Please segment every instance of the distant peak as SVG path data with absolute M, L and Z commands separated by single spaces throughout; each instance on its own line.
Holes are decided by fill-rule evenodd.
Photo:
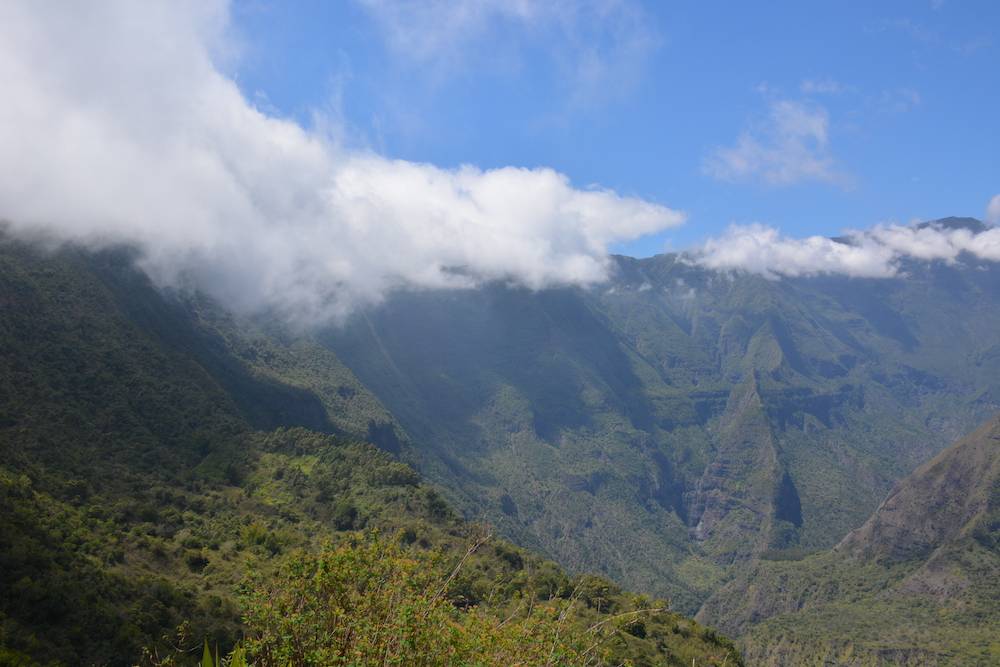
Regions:
M 920 228 L 935 227 L 948 230 L 957 230 L 964 229 L 976 234 L 986 231 L 991 227 L 977 219 L 969 217 L 948 217 L 921 223 L 916 227 Z

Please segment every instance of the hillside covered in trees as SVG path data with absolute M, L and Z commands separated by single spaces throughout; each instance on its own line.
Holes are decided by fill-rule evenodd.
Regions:
M 494 536 L 485 526 L 462 520 L 439 492 L 399 458 L 408 446 L 391 416 L 328 351 L 233 319 L 204 298 L 164 294 L 153 288 L 125 249 L 94 254 L 70 248 L 49 253 L 5 239 L 0 249 L 0 558 L 0 664 L 130 664 L 197 661 L 205 639 L 224 654 L 239 642 L 257 664 L 339 664 L 347 655 L 366 663 L 378 651 L 393 664 L 467 663 L 490 664 L 740 664 L 729 641 L 669 608 L 669 602 L 632 594 L 597 576 L 568 574 L 557 565 Z
M 699 618 L 741 638 L 750 664 L 776 666 L 789 664 L 904 665 L 993 665 L 1000 662 L 1000 459 L 1000 418 L 998 414 L 900 482 L 863 526 L 849 533 L 835 548 L 822 553 L 761 560 L 714 595 L 701 610 Z

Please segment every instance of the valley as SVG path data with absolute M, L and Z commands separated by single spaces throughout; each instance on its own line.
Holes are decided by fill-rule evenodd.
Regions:
M 950 656 L 991 660 L 996 574 L 996 442 L 994 423 L 910 475 L 915 468 L 1000 408 L 1000 273 L 991 263 L 913 264 L 901 280 L 773 279 L 708 272 L 677 256 L 618 260 L 614 282 L 600 289 L 530 291 L 498 285 L 467 291 L 400 293 L 379 307 L 312 334 L 298 333 L 273 318 L 233 316 L 204 295 L 160 292 L 135 268 L 130 250 L 43 253 L 9 240 L 3 250 L 6 572 L 45 567 L 46 577 L 98 577 L 101 605 L 153 604 L 132 587 L 153 577 L 169 590 L 160 619 L 134 625 L 115 643 L 126 653 L 187 617 L 231 643 L 239 620 L 231 591 L 245 562 L 266 564 L 289 549 L 319 545 L 324 536 L 369 526 L 428 534 L 431 542 L 459 550 L 465 524 L 441 500 L 398 460 L 416 467 L 466 519 L 490 524 L 503 536 L 578 573 L 596 572 L 631 589 L 668 599 L 671 607 L 739 639 L 751 665 L 814 659 L 886 659 L 888 664 L 958 664 Z M 55 607 L 46 616 L 7 606 L 3 631 L 22 649 L 46 651 L 23 635 L 70 612 Z M 8 595 L 46 605 L 53 592 L 8 579 Z M 873 623 L 871 617 L 907 619 L 904 626 Z M 357 448 L 362 439 L 382 450 Z
M 398 420 L 415 446 L 415 464 L 440 483 L 467 515 L 484 515 L 517 542 L 539 549 L 574 569 L 594 569 L 634 587 L 670 597 L 676 606 L 692 614 L 731 573 L 759 556 L 829 549 L 870 515 L 897 481 L 1000 408 L 1000 273 L 993 262 L 911 263 L 904 279 L 864 279 L 841 277 L 778 279 L 707 271 L 673 255 L 640 260 L 618 258 L 615 280 L 594 290 L 550 290 L 537 293 L 495 285 L 478 291 L 402 294 L 319 337 Z M 952 218 L 939 224 L 956 227 L 982 223 Z

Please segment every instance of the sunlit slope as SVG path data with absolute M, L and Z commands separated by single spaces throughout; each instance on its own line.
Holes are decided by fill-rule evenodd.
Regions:
M 840 664 L 991 665 L 1000 661 L 1000 607 L 996 604 L 1000 596 L 1000 417 L 995 417 L 898 483 L 871 518 L 830 551 L 797 560 L 762 560 L 710 599 L 698 616 L 706 622 L 716 621 L 727 631 L 741 636 L 751 665 L 822 664 L 823 658 Z

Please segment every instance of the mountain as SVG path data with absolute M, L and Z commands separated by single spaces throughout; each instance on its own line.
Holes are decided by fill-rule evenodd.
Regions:
M 977 219 L 969 217 L 949 217 L 941 219 L 919 223 L 918 228 L 934 227 L 946 230 L 965 230 L 970 232 L 976 234 L 989 230 L 990 226 Z
M 1000 416 L 996 416 L 972 434 L 946 450 L 897 485 L 871 518 L 862 526 L 848 534 L 835 550 L 855 560 L 891 563 L 933 558 L 943 548 L 965 537 L 974 536 L 987 547 L 992 544 L 988 534 L 1000 528 L 996 522 L 1000 508 Z
M 0 444 L 3 454 L 6 575 L 0 634 L 6 646 L 71 662 L 100 645 L 126 656 L 186 618 L 223 642 L 239 631 L 233 588 L 242 572 L 361 528 L 420 535 L 454 555 L 475 532 L 468 520 L 489 522 L 506 539 L 542 557 L 522 556 L 540 574 L 548 557 L 577 577 L 594 571 L 627 588 L 670 600 L 671 607 L 739 634 L 753 659 L 771 659 L 769 627 L 792 648 L 804 645 L 785 626 L 836 637 L 841 617 L 834 613 L 814 623 L 770 592 L 743 610 L 747 576 L 773 573 L 826 583 L 825 566 L 866 595 L 905 571 L 883 565 L 834 548 L 869 519 L 896 484 L 1000 408 L 1000 265 L 963 254 L 953 262 L 905 260 L 897 278 L 867 279 L 831 276 L 774 279 L 705 269 L 683 255 L 615 259 L 612 280 L 590 288 L 526 289 L 500 282 L 464 290 L 399 290 L 381 303 L 321 330 L 296 330 L 265 314 L 237 317 L 198 292 L 154 288 L 129 249 L 45 251 L 9 240 L 0 245 L 0 372 Z M 639 655 L 724 655 L 725 641 L 677 616 L 646 636 L 622 640 Z M 487 597 L 492 576 L 523 579 L 502 556 L 486 558 L 474 590 Z M 958 617 L 940 627 L 967 633 L 970 645 L 980 646 L 973 617 Z M 928 224 L 957 229 L 980 229 L 972 219 L 946 219 Z M 72 581 L 96 582 L 93 601 L 81 601 Z M 913 609 L 888 599 L 883 611 L 911 614 Z M 885 517 L 872 534 L 901 534 Z M 915 532 L 932 545 L 942 537 L 929 528 Z M 120 628 L 113 641 L 98 628 Z
M 157 290 L 137 267 L 135 253 L 125 248 L 94 253 L 71 246 L 49 251 L 5 238 L 0 243 L 0 557 L 0 664 L 164 664 L 165 659 L 195 662 L 205 639 L 225 650 L 244 635 L 266 647 L 269 627 L 253 597 L 301 596 L 316 578 L 303 577 L 301 562 L 347 563 L 350 586 L 382 567 L 370 554 L 400 553 L 384 567 L 421 565 L 421 577 L 439 570 L 453 574 L 430 582 L 436 594 L 411 593 L 444 625 L 424 627 L 424 634 L 451 633 L 466 651 L 514 631 L 586 644 L 601 640 L 590 654 L 612 664 L 739 664 L 730 642 L 661 604 L 593 576 L 568 574 L 555 564 L 500 539 L 481 541 L 482 528 L 457 516 L 438 490 L 402 461 L 412 447 L 397 422 L 336 356 L 304 335 L 291 335 L 272 324 L 233 317 L 204 296 Z M 357 547 L 381 539 L 386 547 Z
M 742 642 L 751 665 L 816 664 L 994 665 L 1000 662 L 1000 533 L 1000 414 L 898 483 L 872 516 L 828 552 L 785 562 L 762 561 L 718 592 L 703 607 L 698 617 L 705 622 L 715 621 L 728 632 L 744 636 Z
M 679 254 L 640 259 L 616 257 L 613 280 L 596 288 L 531 291 L 498 283 L 474 290 L 401 292 L 318 337 L 396 419 L 412 446 L 412 463 L 447 490 L 451 500 L 468 516 L 485 516 L 515 541 L 541 551 L 575 570 L 597 570 L 632 587 L 668 597 L 691 614 L 736 570 L 769 553 L 826 550 L 864 522 L 896 482 L 1000 407 L 1000 266 L 965 255 L 953 263 L 908 261 L 900 278 L 868 279 L 833 276 L 775 279 L 705 270 Z M 970 219 L 945 219 L 936 226 L 972 228 L 983 224 Z

